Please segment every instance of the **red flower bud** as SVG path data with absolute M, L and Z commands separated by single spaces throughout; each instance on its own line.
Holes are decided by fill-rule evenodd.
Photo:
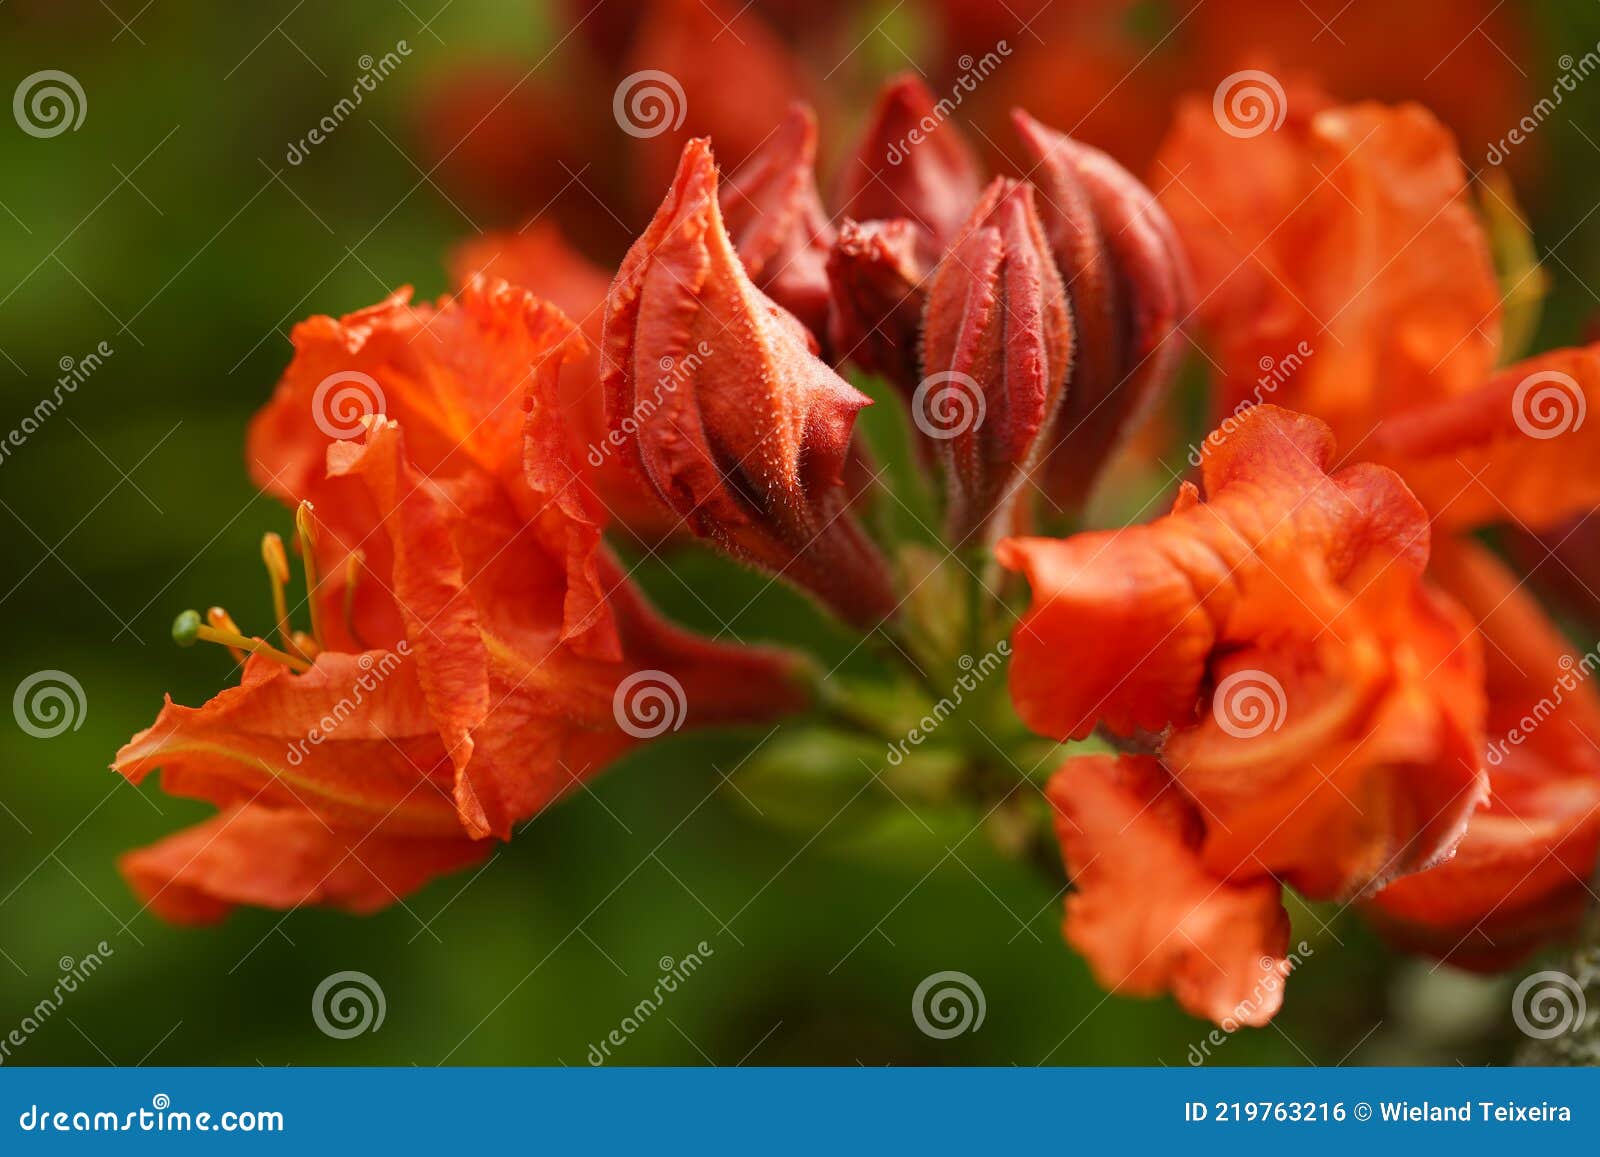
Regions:
M 830 344 L 838 362 L 852 362 L 866 372 L 881 375 L 910 397 L 920 381 L 920 335 L 925 304 L 928 264 L 920 254 L 919 228 L 905 218 L 861 223 L 845 220 L 826 264 L 833 302 L 829 322 Z
M 1046 459 L 1042 485 L 1053 500 L 1072 510 L 1082 504 L 1106 461 L 1171 378 L 1182 351 L 1176 333 L 1193 297 L 1187 267 L 1170 220 L 1146 187 L 1104 153 L 1078 143 L 1018 111 L 1013 115 L 1019 134 L 1036 161 L 1034 176 L 1041 190 L 1041 213 L 1055 258 L 1069 295 L 1078 339 L 1077 360 Z
M 807 105 L 796 103 L 763 146 L 744 163 L 722 188 L 721 205 L 726 227 L 753 283 L 796 316 L 820 340 L 825 339 L 828 314 L 828 282 L 825 263 L 835 235 L 817 190 L 814 169 L 817 133 L 815 115 Z
M 966 219 L 980 191 L 980 172 L 972 151 L 958 127 L 945 121 L 925 83 L 907 74 L 890 81 L 881 92 L 866 133 L 851 160 L 842 171 L 836 199 L 841 213 L 857 220 L 911 219 L 928 234 L 926 256 L 935 260 Z
M 946 466 L 951 540 L 958 543 L 985 529 L 1004 530 L 1004 517 L 1043 448 L 1072 364 L 1073 334 L 1065 289 L 1052 259 L 1030 185 L 1000 177 L 988 187 L 967 228 L 932 277 L 923 332 L 923 367 L 927 374 L 912 398 L 912 418 L 921 433 L 939 444 Z
M 725 229 L 717 197 L 717 174 L 708 142 L 699 138 L 686 145 L 672 188 L 648 228 L 626 255 L 608 296 L 601 371 L 612 435 L 643 481 L 699 536 L 818 595 L 848 622 L 873 627 L 897 606 L 886 563 L 849 513 L 842 477 L 856 415 L 869 402 L 814 355 L 806 329 L 752 284 Z

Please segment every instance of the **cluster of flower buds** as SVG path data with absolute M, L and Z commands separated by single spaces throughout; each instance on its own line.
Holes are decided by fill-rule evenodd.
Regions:
M 972 150 L 920 81 L 902 77 L 884 88 L 860 143 L 840 169 L 831 219 L 815 179 L 816 118 L 801 104 L 720 187 L 709 141 L 689 141 L 666 199 L 621 266 L 606 302 L 600 377 L 612 436 L 656 498 L 693 533 L 808 590 L 850 623 L 871 628 L 897 609 L 887 564 L 851 511 L 851 473 L 866 457 L 852 442 L 857 412 L 870 401 L 839 376 L 853 368 L 884 377 L 905 397 L 925 462 L 943 473 L 950 543 L 986 547 L 1007 531 L 1029 527 L 1041 501 L 1053 516 L 1077 512 L 1110 454 L 1171 372 L 1189 281 L 1169 224 L 1148 190 L 1107 157 L 1017 114 L 1033 180 L 998 177 L 985 188 Z

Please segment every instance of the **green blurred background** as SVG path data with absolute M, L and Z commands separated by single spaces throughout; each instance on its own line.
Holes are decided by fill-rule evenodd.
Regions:
M 14 1064 L 577 1064 L 655 985 L 660 957 L 680 959 L 704 939 L 715 954 L 614 1056 L 615 1063 L 1188 1063 L 1209 1029 L 1166 1002 L 1106 998 L 1059 936 L 1058 880 L 998 855 L 969 815 L 930 815 L 925 826 L 869 793 L 821 836 L 760 817 L 723 781 L 762 736 L 678 737 L 630 757 L 586 792 L 532 822 L 479 873 L 444 879 L 378 916 L 241 911 L 216 929 L 175 929 L 142 912 L 114 870 L 114 857 L 208 814 L 207 807 L 127 785 L 106 768 L 119 743 L 152 720 L 166 689 L 181 703 L 202 703 L 230 670 L 225 655 L 175 649 L 167 634 L 175 611 L 223 602 L 248 629 L 269 619 L 258 537 L 289 519 L 249 486 L 241 457 L 243 427 L 289 359 L 288 326 L 307 313 L 351 311 L 409 282 L 426 298 L 447 290 L 442 254 L 481 224 L 432 180 L 417 136 L 417 106 L 431 79 L 485 52 L 537 61 L 561 34 L 536 4 L 383 0 L 355 5 L 9 2 L 0 7 L 0 91 L 45 67 L 70 71 L 88 95 L 80 130 L 40 140 L 0 123 L 0 427 L 15 428 L 73 361 L 105 343 L 114 351 L 39 430 L 0 462 L 0 691 L 45 668 L 70 672 L 86 693 L 81 726 L 47 740 L 0 728 L 0 1036 L 51 992 L 62 957 L 81 959 L 104 939 L 115 954 L 6 1060 Z M 1211 1047 L 1211 1064 L 1504 1060 L 1510 1050 L 1504 983 L 1470 982 L 1388 954 L 1350 913 L 1295 918 L 1311 947 L 1277 1023 Z M 1570 340 L 1596 305 L 1600 89 L 1583 86 L 1538 133 L 1539 176 L 1523 195 L 1554 282 L 1541 340 Z M 338 1041 L 314 1026 L 310 998 L 324 976 L 350 968 L 377 978 L 388 1001 L 382 1030 Z M 945 1041 L 918 1032 L 909 1010 L 918 982 L 944 969 L 975 977 L 988 1004 L 982 1029 Z M 1581 54 L 1600 40 L 1600 7 L 1576 0 L 1532 12 L 1528 83 L 1546 92 L 1563 53 Z M 283 151 L 348 91 L 362 58 L 403 39 L 413 54 L 302 166 L 286 168 Z M 850 641 L 812 620 L 790 594 L 768 589 L 737 624 L 750 637 L 806 640 L 842 656 Z M 741 605 L 765 584 L 702 561 L 687 562 L 689 585 Z M 643 581 L 682 622 L 716 630 L 698 597 L 651 564 Z

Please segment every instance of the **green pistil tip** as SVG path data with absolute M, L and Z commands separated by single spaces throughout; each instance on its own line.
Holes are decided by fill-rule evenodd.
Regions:
M 185 647 L 194 645 L 198 640 L 202 621 L 198 612 L 191 609 L 183 612 L 175 619 L 172 630 L 173 639 L 179 645 Z

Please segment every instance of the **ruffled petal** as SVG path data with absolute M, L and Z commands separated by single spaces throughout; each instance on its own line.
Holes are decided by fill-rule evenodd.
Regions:
M 1058 738 L 1083 738 L 1100 720 L 1119 735 L 1194 722 L 1212 652 L 1273 630 L 1275 614 L 1307 615 L 1298 589 L 1324 580 L 1335 583 L 1376 557 L 1420 574 L 1428 555 L 1426 515 L 1393 473 L 1361 465 L 1329 475 L 1335 447 L 1326 426 L 1314 419 L 1262 405 L 1210 436 L 1204 450 L 1205 503 L 1187 493 L 1173 514 L 1141 527 L 1081 534 L 1065 540 L 1035 538 L 1006 540 L 998 550 L 1003 565 L 1027 573 L 1033 601 L 1015 634 L 1011 686 L 1017 708 L 1031 728 Z
M 1066 902 L 1065 938 L 1086 958 L 1100 984 L 1115 991 L 1148 997 L 1169 991 L 1188 1012 L 1227 1027 L 1267 1024 L 1279 1009 L 1288 972 L 1289 918 L 1281 903 L 1281 885 L 1270 879 L 1232 883 L 1207 869 L 1199 850 L 1204 829 L 1198 814 L 1153 757 L 1086 756 L 1070 760 L 1052 778 L 1047 789 L 1073 889 Z
M 1481 755 L 1484 727 L 1482 648 L 1461 608 L 1428 589 L 1403 567 L 1378 562 L 1372 575 L 1353 575 L 1354 597 L 1300 588 L 1304 600 L 1327 599 L 1331 610 L 1316 633 L 1254 639 L 1212 661 L 1212 704 L 1196 726 L 1175 730 L 1162 749 L 1164 762 L 1207 819 L 1205 863 L 1219 874 L 1242 878 L 1270 872 L 1311 898 L 1336 899 L 1362 893 L 1443 861 L 1458 844 L 1488 790 Z M 1296 607 L 1275 608 L 1282 621 L 1292 621 Z
M 1590 896 L 1588 887 L 1600 849 L 1600 696 L 1594 684 L 1596 664 L 1592 654 L 1579 656 L 1502 563 L 1468 540 L 1446 543 L 1435 552 L 1434 578 L 1469 610 L 1485 640 L 1489 712 L 1486 758 L 1490 792 L 1485 808 L 1474 817 L 1453 859 L 1431 870 L 1398 881 L 1377 895 L 1370 908 L 1380 927 L 1397 943 L 1465 967 L 1494 971 L 1509 968 L 1543 944 L 1574 932 Z
M 1484 232 L 1465 194 L 1465 172 L 1449 132 L 1418 105 L 1326 107 L 1326 97 L 1295 87 L 1268 111 L 1284 111 L 1287 119 L 1276 131 L 1242 134 L 1206 102 L 1185 103 L 1159 162 L 1174 177 L 1161 196 L 1187 248 L 1195 274 L 1200 316 L 1224 371 L 1219 404 L 1224 410 L 1263 399 L 1321 417 L 1353 451 L 1385 415 L 1475 390 L 1496 362 L 1499 346 L 1499 292 Z

